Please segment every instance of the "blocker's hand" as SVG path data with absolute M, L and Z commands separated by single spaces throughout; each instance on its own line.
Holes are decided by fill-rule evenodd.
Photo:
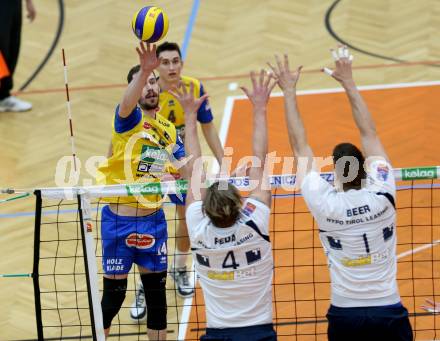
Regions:
M 321 71 L 331 76 L 335 79 L 342 84 L 353 80 L 352 71 L 352 65 L 353 57 L 348 50 L 347 46 L 343 45 L 338 45 L 338 49 L 330 49 L 331 53 L 335 61 L 335 69 L 334 71 L 326 67 L 324 67 Z
M 275 54 L 275 58 L 277 66 L 278 67 L 274 67 L 271 63 L 267 63 L 272 70 L 275 76 L 278 81 L 278 84 L 282 91 L 285 92 L 289 90 L 296 90 L 296 86 L 301 72 L 302 66 L 300 66 L 292 73 L 290 72 L 289 65 L 288 55 L 284 53 L 284 62 L 282 63 L 279 56 Z
M 208 94 L 205 94 L 199 98 L 196 99 L 194 96 L 194 84 L 190 82 L 190 88 L 189 93 L 185 86 L 181 85 L 180 88 L 175 88 L 169 91 L 180 103 L 184 110 L 185 116 L 185 120 L 189 122 L 195 122 L 197 116 L 197 112 L 200 107 L 204 101 L 208 98 Z
M 265 108 L 268 101 L 271 93 L 277 82 L 273 75 L 268 74 L 263 68 L 260 72 L 258 82 L 257 77 L 254 71 L 250 72 L 250 76 L 252 83 L 252 91 L 243 86 L 239 88 L 247 95 L 254 107 L 263 107 Z

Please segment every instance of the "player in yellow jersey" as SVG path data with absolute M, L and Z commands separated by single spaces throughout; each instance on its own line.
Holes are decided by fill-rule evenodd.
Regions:
M 179 135 L 184 139 L 185 133 L 185 113 L 180 103 L 168 90 L 184 86 L 189 91 L 191 83 L 193 85 L 194 97 L 197 98 L 204 96 L 205 92 L 204 88 L 199 80 L 181 75 L 183 64 L 180 48 L 177 43 L 165 42 L 157 47 L 156 53 L 161 62 L 157 69 L 159 73 L 159 85 L 161 90 L 159 99 L 160 113 L 175 125 Z M 185 216 L 185 200 L 181 200 L 174 195 L 170 195 L 170 200 L 175 203 L 178 214 L 179 222 L 176 233 L 176 247 L 174 260 L 170 269 L 170 273 L 176 284 L 177 293 L 183 297 L 191 297 L 194 292 L 194 285 L 190 280 L 186 267 L 190 244 L 189 241 Z M 213 116 L 207 99 L 205 100 L 197 111 L 197 119 L 201 126 L 203 134 L 211 150 L 220 165 L 223 157 L 223 149 L 217 132 L 213 122 Z M 139 283 L 135 300 L 132 305 L 130 313 L 131 318 L 135 321 L 145 319 L 146 314 L 144 294 L 141 283 Z
M 183 64 L 181 52 L 178 44 L 171 42 L 164 42 L 157 47 L 156 53 L 160 60 L 160 64 L 158 68 L 159 76 L 159 85 L 161 90 L 159 103 L 160 109 L 160 113 L 170 121 L 174 123 L 180 136 L 184 141 L 185 133 L 185 112 L 178 100 L 168 90 L 183 86 L 189 91 L 191 83 L 193 85 L 195 98 L 200 98 L 206 93 L 201 82 L 197 79 L 181 75 Z M 189 286 L 186 270 L 186 261 L 190 245 L 185 217 L 185 200 L 180 200 L 174 195 L 170 195 L 171 202 L 175 203 L 179 218 L 179 222 L 176 234 L 176 245 L 175 258 L 172 263 L 171 274 L 175 281 L 177 286 L 177 292 L 180 296 L 187 297 L 193 294 L 193 287 Z M 213 122 L 213 115 L 208 100 L 205 100 L 197 111 L 197 119 L 200 124 L 203 134 L 212 152 L 220 166 L 223 156 L 223 149 L 217 132 Z
M 147 326 L 147 333 L 150 340 L 166 340 L 167 312 L 166 296 L 167 254 L 167 226 L 164 213 L 161 207 L 161 195 L 149 195 L 133 199 L 119 198 L 103 208 L 101 226 L 103 255 L 104 285 L 102 301 L 103 318 L 106 337 L 108 336 L 112 319 L 116 316 L 125 298 L 127 286 L 127 277 L 133 263 L 137 264 L 145 290 L 146 308 L 148 313 Z M 159 65 L 159 60 L 156 56 L 156 48 L 142 43 L 137 49 L 140 64 L 132 68 L 127 76 L 128 86 L 120 103 L 116 108 L 113 127 L 111 147 L 107 163 L 100 166 L 98 170 L 98 182 L 104 184 L 160 181 L 166 170 L 169 159 L 181 159 L 184 155 L 183 145 L 173 124 L 158 114 L 159 86 L 153 70 Z

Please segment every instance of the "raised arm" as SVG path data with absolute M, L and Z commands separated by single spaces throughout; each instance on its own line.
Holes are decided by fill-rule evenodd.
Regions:
M 362 147 L 366 158 L 371 157 L 382 157 L 388 160 L 388 158 L 380 140 L 377 134 L 375 124 L 366 104 L 357 88 L 352 75 L 352 58 L 346 46 L 339 46 L 337 50 L 331 50 L 333 56 L 335 60 L 335 70 L 333 71 L 325 67 L 322 71 L 331 76 L 339 82 L 345 90 L 351 105 L 353 118 L 360 132 Z
M 197 119 L 200 124 L 201 129 L 204 137 L 210 149 L 218 162 L 219 166 L 221 166 L 222 161 L 224 154 L 223 147 L 220 140 L 219 135 L 214 124 L 214 119 L 210 105 L 207 99 L 201 105 L 198 110 L 197 115 Z M 204 87 L 200 82 L 200 88 L 199 93 L 201 97 L 206 92 Z
M 214 125 L 213 121 L 212 121 L 208 123 L 201 123 L 202 132 L 208 145 L 215 157 L 217 161 L 220 166 L 224 155 L 224 151 L 217 131 Z
M 148 43 L 146 49 L 144 43 L 140 41 L 140 46 L 136 48 L 139 58 L 140 70 L 135 75 L 133 79 L 127 87 L 119 107 L 119 116 L 124 118 L 129 116 L 137 104 L 142 93 L 143 88 L 145 85 L 149 76 L 160 64 L 159 60 L 156 56 L 156 47 L 154 44 L 152 48 Z
M 275 56 L 277 65 L 277 67 L 275 67 L 268 63 L 268 64 L 278 79 L 278 84 L 283 92 L 284 96 L 285 115 L 287 124 L 290 145 L 298 162 L 306 162 L 306 172 L 310 171 L 312 167 L 313 155 L 312 149 L 308 143 L 305 129 L 297 106 L 296 87 L 300 74 L 302 66 L 298 67 L 295 72 L 290 73 L 288 56 L 284 55 L 284 62 L 282 62 L 278 56 Z
M 185 113 L 185 151 L 186 155 L 189 159 L 185 166 L 187 175 L 188 185 L 188 189 L 186 201 L 187 208 L 191 203 L 195 201 L 194 190 L 198 190 L 193 186 L 201 184 L 193 184 L 193 180 L 192 177 L 196 160 L 200 160 L 201 154 L 201 149 L 198 136 L 197 127 L 197 110 L 203 102 L 209 95 L 205 94 L 201 97 L 197 99 L 194 98 L 194 86 L 191 82 L 189 93 L 183 85 L 180 89 L 170 90 L 170 93 L 179 101 L 183 108 Z
M 267 181 L 267 174 L 264 173 L 266 156 L 268 151 L 267 115 L 267 104 L 271 92 L 276 84 L 276 80 L 261 69 L 258 81 L 254 72 L 251 72 L 252 92 L 244 87 L 240 87 L 244 92 L 251 102 L 253 106 L 254 125 L 253 134 L 253 155 L 261 161 L 259 166 L 251 168 L 249 174 L 250 180 L 254 182 L 257 181 L 258 184 L 256 188 L 252 190 L 250 196 L 262 202 L 270 207 L 271 203 L 271 191 Z

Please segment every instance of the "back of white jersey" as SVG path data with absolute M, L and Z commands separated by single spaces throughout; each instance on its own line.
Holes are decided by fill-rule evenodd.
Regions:
M 394 304 L 400 301 L 396 279 L 396 217 L 394 200 L 395 196 L 395 182 L 391 166 L 383 161 L 377 161 L 372 163 L 368 171 L 367 185 L 360 190 L 350 190 L 346 192 L 337 192 L 335 188 L 322 179 L 318 173 L 312 172 L 305 177 L 302 184 L 302 193 L 307 204 L 314 217 L 318 222 L 321 241 L 328 259 L 332 285 L 332 304 L 341 307 L 376 306 Z
M 267 206 L 257 200 L 249 199 L 244 204 L 240 218 L 231 228 L 216 228 L 202 212 L 202 201 L 194 202 L 187 208 L 186 216 L 193 256 L 205 300 L 208 327 L 217 328 L 240 327 L 263 324 L 272 323 L 272 286 L 273 264 L 272 251 L 268 233 L 270 210 Z

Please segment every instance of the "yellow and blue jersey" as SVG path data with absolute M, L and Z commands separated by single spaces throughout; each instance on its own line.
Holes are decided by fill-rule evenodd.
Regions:
M 159 97 L 160 114 L 175 125 L 179 136 L 184 137 L 184 130 L 185 124 L 184 111 L 178 100 L 171 94 L 167 91 L 161 91 Z M 181 81 L 189 92 L 191 82 L 194 84 L 194 94 L 195 98 L 199 98 L 204 95 L 204 88 L 200 81 L 194 78 L 182 76 Z M 208 123 L 212 121 L 213 117 L 208 100 L 205 100 L 197 111 L 197 120 L 201 123 Z
M 113 153 L 108 159 L 106 163 L 101 164 L 98 169 L 97 180 L 98 184 L 104 185 L 130 183 L 157 182 L 167 173 L 178 173 L 172 166 L 171 159 L 181 159 L 185 155 L 183 143 L 177 134 L 175 126 L 169 121 L 159 114 L 154 118 L 144 114 L 140 107 L 135 107 L 128 117 L 122 119 L 118 114 L 119 106 L 117 106 L 114 119 L 112 133 L 112 149 Z M 105 199 L 107 201 L 141 207 L 151 208 L 160 206 L 161 195 L 147 195 L 137 202 L 135 198 L 122 197 L 111 200 Z

